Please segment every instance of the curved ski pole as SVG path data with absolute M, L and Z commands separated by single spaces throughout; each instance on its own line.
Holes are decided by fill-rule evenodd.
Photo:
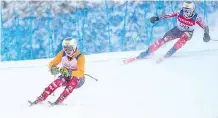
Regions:
M 98 79 L 88 74 L 83 74 L 86 76 L 91 77 L 89 78 L 96 80 L 94 81 L 98 81 Z

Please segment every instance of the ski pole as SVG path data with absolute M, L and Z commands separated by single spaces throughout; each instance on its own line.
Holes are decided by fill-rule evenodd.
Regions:
M 218 40 L 210 39 L 213 41 L 218 41 Z
M 83 74 L 86 76 L 91 77 L 89 78 L 96 80 L 94 81 L 98 81 L 98 79 L 88 74 Z

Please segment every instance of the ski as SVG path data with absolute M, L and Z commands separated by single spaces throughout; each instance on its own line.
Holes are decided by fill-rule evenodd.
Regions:
M 62 105 L 66 106 L 68 104 L 58 103 L 58 104 L 54 102 L 48 101 L 49 105 L 52 106 L 56 106 L 59 105 L 57 106 Z
M 50 101 L 48 101 L 48 104 L 51 106 L 63 105 L 66 106 L 68 104 L 59 103 L 61 104 L 54 103 Z M 44 104 L 42 103 L 36 103 L 29 100 L 28 99 L 29 107 L 41 104 Z
M 29 107 L 34 105 L 38 105 L 37 104 L 36 102 L 31 102 L 33 101 L 28 100 L 29 105 L 30 103 Z
M 126 64 L 131 63 L 136 61 L 138 59 L 135 57 L 130 57 L 132 58 L 127 58 L 121 61 L 123 61 L 123 64 Z
M 150 54 L 150 55 L 146 57 L 141 59 L 137 59 L 137 57 L 133 57 L 127 58 L 122 60 L 123 64 L 127 64 L 132 63 L 139 60 L 149 59 L 153 57 L 154 56 L 156 55 L 153 53 Z
M 47 102 L 51 105 L 49 106 L 53 106 L 57 104 L 55 104 L 50 101 Z

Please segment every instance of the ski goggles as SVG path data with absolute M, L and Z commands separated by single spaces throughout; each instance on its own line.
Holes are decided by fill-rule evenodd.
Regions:
M 71 51 L 75 52 L 77 50 L 71 46 L 65 46 L 63 47 L 64 51 Z
M 191 16 L 193 11 L 191 10 L 193 9 L 187 8 L 183 8 L 183 11 L 185 15 Z

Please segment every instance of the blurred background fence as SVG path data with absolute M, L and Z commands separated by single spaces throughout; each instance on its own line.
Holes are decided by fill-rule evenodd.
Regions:
M 159 38 L 167 31 L 174 26 L 176 22 L 176 18 L 172 18 L 160 21 L 159 23 L 152 24 L 148 21 L 151 16 L 172 12 L 175 10 L 180 9 L 183 2 L 181 1 L 125 1 L 120 2 L 116 1 L 100 1 L 96 2 L 78 1 L 77 2 L 69 1 L 1 1 L 1 10 L 0 8 L 1 16 L 1 47 L 0 45 L 1 53 L 1 61 L 22 60 L 30 60 L 35 59 L 50 58 L 56 55 L 57 52 L 61 50 L 61 43 L 64 38 L 69 37 L 73 37 L 78 38 L 80 51 L 85 54 L 89 54 L 109 52 L 128 51 L 145 49 L 150 43 Z M 196 1 L 196 10 L 200 16 L 207 22 L 207 15 L 214 12 L 218 9 L 218 1 Z

